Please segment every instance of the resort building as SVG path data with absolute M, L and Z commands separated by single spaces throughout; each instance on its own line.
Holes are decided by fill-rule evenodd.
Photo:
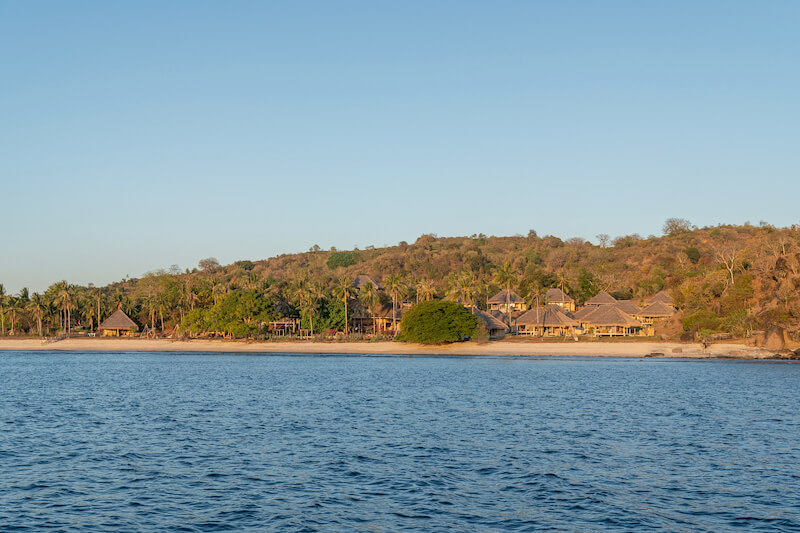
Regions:
M 570 335 L 575 332 L 575 328 L 579 327 L 579 322 L 566 315 L 558 305 L 551 304 L 543 307 L 532 308 L 517 318 L 516 323 L 518 333 L 521 334 L 543 336 L 559 336 Z
M 635 317 L 640 310 L 631 300 L 617 300 L 614 306 L 631 316 Z
M 674 307 L 673 299 L 666 291 L 662 290 L 648 300 L 647 303 L 650 304 L 656 303 L 658 302 Z
M 99 326 L 98 331 L 102 333 L 103 336 L 124 337 L 131 337 L 135 331 L 138 331 L 138 325 L 131 319 L 120 309 L 119 309 L 111 315 Z
M 641 310 L 634 316 L 641 321 L 644 331 L 646 335 L 654 335 L 654 324 L 659 321 L 671 317 L 677 313 L 672 306 L 660 301 L 657 301 L 652 303 Z
M 642 323 L 613 305 L 600 305 L 580 319 L 576 318 L 581 324 L 585 332 L 597 336 L 622 336 L 641 335 Z
M 528 308 L 525 300 L 514 291 L 512 290 L 502 290 L 488 300 L 489 308 L 490 311 L 498 311 L 505 314 L 511 314 L 515 312 L 519 312 L 526 311 Z
M 603 290 L 596 295 L 585 302 L 585 306 L 591 306 L 612 305 L 618 301 L 607 292 Z
M 501 321 L 490 314 L 481 310 L 474 306 L 468 307 L 468 309 L 478 318 L 482 320 L 488 332 L 490 338 L 502 338 L 510 329 Z
M 368 284 L 371 283 L 376 290 L 383 291 L 384 287 L 370 276 L 365 274 L 359 274 L 352 283 L 352 287 L 357 291 Z
M 555 305 L 568 312 L 574 312 L 576 308 L 575 301 L 561 290 L 560 288 L 552 288 L 547 291 L 546 295 L 547 303 L 551 305 Z

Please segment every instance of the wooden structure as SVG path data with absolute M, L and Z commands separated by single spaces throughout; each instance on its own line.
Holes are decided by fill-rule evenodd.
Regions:
M 486 312 L 481 310 L 474 306 L 467 307 L 472 314 L 482 321 L 488 332 L 490 339 L 497 338 L 502 338 L 510 330 L 503 322 Z
M 546 295 L 547 303 L 550 305 L 556 305 L 564 311 L 571 312 L 575 311 L 576 307 L 575 301 L 559 288 L 552 288 L 547 291 Z
M 674 307 L 673 299 L 666 291 L 662 290 L 648 300 L 647 303 L 650 304 L 660 302 L 669 306 Z
M 575 320 L 566 315 L 558 305 L 550 304 L 546 306 L 531 309 L 516 319 L 517 333 L 522 334 L 542 336 L 558 336 L 571 335 L 580 324 Z
M 661 301 L 657 301 L 652 303 L 641 310 L 634 316 L 641 321 L 645 335 L 654 335 L 654 324 L 659 321 L 673 316 L 676 312 L 671 306 Z
M 597 294 L 585 302 L 585 306 L 592 306 L 611 305 L 616 304 L 617 300 L 611 296 L 607 291 L 602 291 Z
M 352 286 L 357 292 L 364 286 L 371 283 L 375 289 L 379 291 L 383 291 L 384 287 L 370 276 L 365 274 L 360 274 L 353 280 Z
M 635 317 L 640 310 L 631 300 L 619 300 L 613 305 L 627 314 L 631 316 Z
M 585 331 L 596 336 L 628 336 L 641 334 L 642 327 L 642 323 L 613 305 L 600 305 L 580 319 L 576 318 L 581 324 Z
M 299 319 L 293 318 L 283 318 L 279 320 L 270 322 L 267 325 L 267 332 L 271 335 L 282 336 L 293 335 L 297 333 L 300 329 Z
M 99 326 L 98 331 L 102 332 L 102 336 L 119 337 L 131 337 L 135 331 L 139 329 L 136 323 L 131 319 L 119 308 L 111 315 Z
M 509 314 L 516 312 L 526 311 L 528 308 L 525 300 L 514 291 L 512 290 L 502 290 L 488 300 L 489 308 L 490 311 L 499 311 L 505 314 Z

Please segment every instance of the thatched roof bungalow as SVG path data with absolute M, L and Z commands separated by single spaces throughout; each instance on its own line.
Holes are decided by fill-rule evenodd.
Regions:
M 131 319 L 120 309 L 119 309 L 111 315 L 99 326 L 98 331 L 101 331 L 103 336 L 128 337 L 132 336 L 133 332 L 138 331 L 138 325 Z
M 661 302 L 669 306 L 674 306 L 673 299 L 666 291 L 662 290 L 648 300 L 647 303 L 650 304 Z
M 561 336 L 572 333 L 576 327 L 580 326 L 579 322 L 566 315 L 559 306 L 551 304 L 543 307 L 535 308 L 529 310 L 516 319 L 516 324 L 519 334 L 550 336 Z
M 365 274 L 359 274 L 352 283 L 352 287 L 358 291 L 364 286 L 370 283 L 373 285 L 376 290 L 384 290 L 384 287 L 370 276 Z
M 647 335 L 654 335 L 654 324 L 659 321 L 671 317 L 676 314 L 675 309 L 669 305 L 661 301 L 657 301 L 652 303 L 641 310 L 634 316 L 641 321 Z
M 477 318 L 483 322 L 489 334 L 489 338 L 501 338 L 507 333 L 509 329 L 504 323 L 488 313 L 481 310 L 474 306 L 468 308 Z
M 580 321 L 584 328 L 596 336 L 621 336 L 636 335 L 640 333 L 642 327 L 642 323 L 613 305 L 601 305 L 582 319 Z
M 523 298 L 513 290 L 502 290 L 488 300 L 489 308 L 491 310 L 496 310 L 505 313 L 509 313 L 517 311 L 523 311 L 527 310 L 527 304 Z
M 585 302 L 586 307 L 587 306 L 612 305 L 618 301 L 605 291 L 602 291 L 597 294 Z
M 552 288 L 547 291 L 546 295 L 547 303 L 552 305 L 556 305 L 566 311 L 575 311 L 576 308 L 574 299 L 567 295 L 559 288 Z
M 613 305 L 615 306 L 627 314 L 631 316 L 635 317 L 640 310 L 631 300 L 619 300 Z

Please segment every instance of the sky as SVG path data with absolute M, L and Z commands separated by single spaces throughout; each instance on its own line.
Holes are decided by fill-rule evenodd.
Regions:
M 222 264 L 308 250 L 391 245 L 431 232 L 442 236 L 527 234 L 530 229 L 564 238 L 659 234 L 667 217 L 686 218 L 698 226 L 765 221 L 782 227 L 800 222 L 800 1 L 619 2 L 322 1 L 276 2 L 236 1 L 0 1 L 0 281 L 11 294 L 26 286 L 39 292 L 55 281 L 100 285 L 175 264 L 192 269 L 202 257 L 216 257 Z

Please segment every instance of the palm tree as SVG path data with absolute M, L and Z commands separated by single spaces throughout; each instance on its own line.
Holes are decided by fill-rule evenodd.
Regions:
M 425 301 L 431 300 L 435 296 L 436 290 L 435 283 L 431 280 L 426 278 L 419 281 L 416 288 L 417 296 L 417 303 L 421 298 Z
M 13 336 L 17 334 L 16 329 L 16 317 L 17 313 L 21 308 L 21 302 L 20 298 L 14 296 L 8 298 L 8 310 L 11 314 L 11 327 L 10 332 Z
M 70 287 L 66 280 L 64 280 L 55 284 L 54 303 L 60 310 L 60 325 L 63 332 L 69 333 L 71 326 L 71 311 L 73 307 L 73 303 L 72 292 Z
M 35 317 L 37 322 L 37 326 L 38 334 L 41 338 L 42 334 L 42 316 L 43 304 L 42 297 L 38 293 L 34 293 L 29 301 L 27 306 L 29 310 Z
M 342 277 L 338 278 L 335 284 L 333 292 L 334 296 L 342 300 L 343 302 L 345 315 L 344 334 L 348 335 L 348 299 L 353 293 L 352 280 L 343 275 Z
M 512 284 L 516 283 L 516 277 L 512 268 L 510 261 L 506 261 L 502 266 L 497 268 L 494 277 L 494 281 L 505 288 L 506 304 L 506 313 L 507 325 L 511 328 L 510 317 L 510 293 Z
M 375 287 L 371 282 L 368 282 L 361 286 L 359 293 L 359 299 L 368 309 L 373 319 L 373 331 L 376 329 L 374 307 L 379 301 L 379 296 Z
M 398 296 L 405 286 L 400 276 L 393 274 L 386 277 L 384 281 L 387 291 L 392 295 L 393 312 L 392 319 L 393 331 L 395 335 L 397 331 L 396 322 L 396 313 Z
M 2 333 L 2 336 L 5 336 L 5 313 L 6 291 L 4 287 L 1 283 L 0 286 L 0 324 Z

